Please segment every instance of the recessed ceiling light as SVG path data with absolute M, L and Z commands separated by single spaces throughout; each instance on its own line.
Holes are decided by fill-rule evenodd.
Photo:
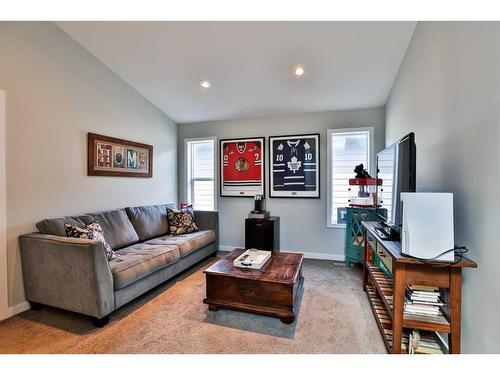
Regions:
M 200 86 L 204 87 L 202 88 L 207 88 L 211 87 L 211 83 L 210 82 L 206 80 L 202 80 L 201 82 L 200 80 Z
M 296 67 L 295 71 L 295 75 L 300 76 L 302 76 L 303 75 L 305 71 L 303 67 L 301 66 L 297 66 L 299 67 Z

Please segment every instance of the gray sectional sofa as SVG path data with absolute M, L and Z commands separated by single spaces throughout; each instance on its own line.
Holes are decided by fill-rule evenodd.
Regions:
M 31 303 L 33 308 L 42 305 L 48 305 L 92 316 L 95 325 L 102 326 L 108 322 L 109 314 L 145 292 L 169 279 L 218 250 L 218 213 L 209 211 L 195 211 L 195 219 L 200 231 L 184 235 L 172 236 L 168 235 L 168 224 L 166 208 L 172 205 L 156 205 L 150 206 L 132 207 L 77 216 L 46 219 L 36 224 L 40 232 L 23 235 L 19 237 L 26 299 Z M 111 261 L 107 260 L 102 243 L 98 241 L 66 237 L 64 223 L 81 226 L 91 223 L 95 220 L 101 225 L 106 240 L 118 256 Z

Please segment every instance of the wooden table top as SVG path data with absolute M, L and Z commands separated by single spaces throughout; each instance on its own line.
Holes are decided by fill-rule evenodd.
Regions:
M 253 269 L 233 267 L 233 261 L 245 251 L 245 249 L 237 249 L 221 259 L 204 271 L 205 274 L 233 277 L 237 278 L 279 283 L 286 284 L 294 284 L 299 274 L 303 259 L 303 254 L 299 253 L 285 252 L 273 252 L 271 257 L 263 267 L 259 270 Z
M 379 225 L 378 221 L 362 221 L 362 226 L 368 230 L 369 230 L 371 235 L 375 237 L 378 242 L 387 250 L 392 258 L 397 262 L 412 264 L 426 264 L 418 259 L 411 258 L 401 253 L 401 243 L 397 241 L 384 240 L 378 236 L 374 228 Z M 477 268 L 477 264 L 464 256 L 460 262 L 458 256 L 454 259 L 458 262 L 448 266 L 452 267 L 456 267 Z M 445 264 L 449 262 L 433 260 L 432 262 L 438 265 L 441 263 Z

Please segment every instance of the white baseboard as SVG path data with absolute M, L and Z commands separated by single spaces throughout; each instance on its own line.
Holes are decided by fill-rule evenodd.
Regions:
M 233 246 L 219 245 L 219 250 L 222 251 L 229 252 L 234 250 L 238 248 L 242 248 L 242 246 Z
M 333 254 L 318 253 L 312 252 L 301 252 L 304 254 L 304 258 L 309 259 L 325 260 L 329 260 L 341 262 L 345 262 L 345 255 Z M 219 250 L 222 251 L 233 251 L 233 250 L 238 248 L 242 248 L 242 246 L 235 246 L 219 245 Z
M 6 316 L 3 318 L 5 319 L 9 318 L 20 313 L 30 309 L 31 307 L 28 301 L 25 301 L 13 306 L 8 307 Z
M 304 252 L 304 258 L 308 259 L 327 260 L 342 262 L 345 262 L 345 255 L 334 254 L 316 253 L 308 252 Z

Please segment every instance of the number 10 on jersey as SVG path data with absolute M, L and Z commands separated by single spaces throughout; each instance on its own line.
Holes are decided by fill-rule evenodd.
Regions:
M 319 186 L 320 170 L 319 134 L 307 134 L 303 135 L 279 136 L 269 137 L 270 169 L 270 197 L 320 198 L 320 192 Z

